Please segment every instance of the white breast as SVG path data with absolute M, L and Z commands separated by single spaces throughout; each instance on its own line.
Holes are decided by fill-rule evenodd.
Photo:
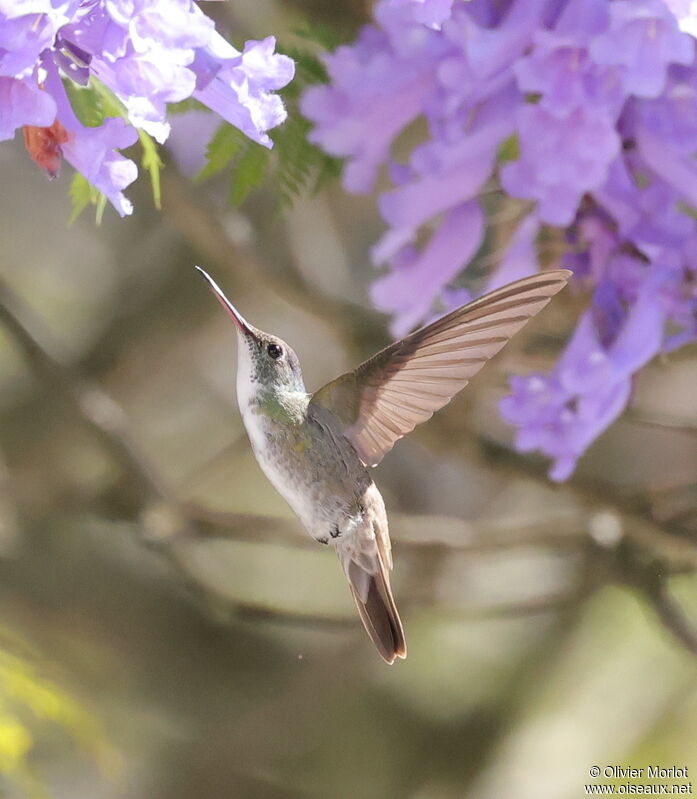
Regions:
M 257 391 L 257 387 L 250 378 L 252 371 L 251 357 L 245 341 L 240 341 L 238 348 L 237 397 L 241 415 L 255 456 L 263 472 L 279 494 L 283 497 L 311 534 L 314 526 L 315 504 L 307 492 L 307 485 L 292 479 L 279 463 L 278 458 L 272 455 L 267 438 L 267 427 L 269 423 L 265 415 L 253 412 Z
M 251 358 L 247 343 L 242 334 L 238 332 L 238 344 L 237 353 L 238 357 L 236 386 L 238 403 L 241 412 L 243 416 L 248 408 L 256 392 L 256 386 L 251 382 L 252 366 Z
M 312 534 L 316 512 L 315 504 L 307 492 L 307 484 L 295 482 L 279 464 L 278 459 L 272 456 L 268 444 L 265 426 L 267 422 L 265 416 L 253 412 L 248 403 L 244 408 L 240 402 L 240 409 L 242 417 L 256 460 L 269 481 L 288 504 L 306 528 Z

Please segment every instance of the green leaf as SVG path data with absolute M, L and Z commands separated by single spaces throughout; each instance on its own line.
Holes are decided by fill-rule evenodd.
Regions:
M 249 146 L 236 162 L 229 198 L 230 204 L 234 206 L 240 205 L 252 189 L 257 188 L 264 180 L 270 155 L 269 150 L 256 143 L 250 142 Z
M 282 125 L 270 132 L 274 145 L 274 159 L 276 164 L 280 205 L 284 207 L 291 205 L 295 198 L 303 192 L 316 192 L 341 172 L 342 162 L 328 156 L 309 141 L 308 136 L 312 127 L 310 122 L 301 115 L 299 108 L 299 98 L 306 88 L 314 84 L 327 82 L 328 78 L 325 67 L 315 54 L 302 47 L 279 48 L 279 50 L 294 59 L 296 66 L 295 79 L 280 92 L 286 104 L 288 117 Z M 333 48 L 340 44 L 340 36 L 329 29 L 319 26 L 309 27 L 296 33 L 299 37 Z
M 126 108 L 116 96 L 106 86 L 92 75 L 88 85 L 83 87 L 77 85 L 67 78 L 63 82 L 72 107 L 79 121 L 87 127 L 97 127 L 103 123 L 105 117 L 115 117 L 128 118 Z
M 153 202 L 157 210 L 161 210 L 161 193 L 160 170 L 164 165 L 159 155 L 157 144 L 152 137 L 142 130 L 138 130 L 139 138 L 143 151 L 141 162 L 143 169 L 149 173 L 152 188 Z
M 499 147 L 497 156 L 499 163 L 504 163 L 510 161 L 518 160 L 520 154 L 518 137 L 514 134 L 503 141 Z
M 74 222 L 92 201 L 92 187 L 83 175 L 76 172 L 73 176 L 71 183 L 69 192 L 71 201 L 71 213 L 69 219 L 70 223 Z
M 95 205 L 96 205 L 95 219 L 97 226 L 101 225 L 103 219 L 103 215 L 107 204 L 107 199 L 105 195 L 99 192 Z
M 186 113 L 190 111 L 204 111 L 210 113 L 212 113 L 210 109 L 194 98 L 188 98 L 188 99 L 174 103 L 169 103 L 167 106 L 168 115 L 174 115 Z
M 330 182 L 339 179 L 342 173 L 344 164 L 341 159 L 322 154 L 321 162 L 318 169 L 316 181 L 312 192 L 316 194 Z
M 295 35 L 301 38 L 319 45 L 326 50 L 334 50 L 343 42 L 344 38 L 341 32 L 332 27 L 317 23 L 309 23 L 309 22 L 294 31 Z
M 278 166 L 279 195 L 281 205 L 286 207 L 291 205 L 296 197 L 303 192 L 315 193 L 340 174 L 343 165 L 341 161 L 327 155 L 309 141 L 308 136 L 312 127 L 310 122 L 301 115 L 296 100 L 292 98 L 288 105 L 288 117 L 285 123 L 271 132 Z M 296 80 L 302 81 L 297 95 L 307 86 L 317 82 L 320 75 L 307 70 L 299 69 Z M 312 64 L 313 59 L 297 62 L 301 64 Z
M 63 82 L 65 88 L 72 108 L 79 121 L 86 127 L 97 127 L 101 125 L 105 117 L 102 97 L 92 84 L 85 87 L 79 86 L 69 79 L 65 79 Z
M 111 117 L 119 117 L 128 120 L 128 114 L 126 109 L 122 102 L 118 99 L 115 94 L 96 78 L 90 77 L 90 87 L 99 95 L 104 113 L 104 116 Z
M 195 181 L 203 181 L 222 171 L 225 167 L 247 147 L 249 140 L 240 130 L 227 123 L 223 123 L 216 131 L 208 144 L 206 152 L 207 163 L 195 177 Z
M 692 219 L 697 220 L 697 209 L 694 207 L 683 201 L 678 201 L 676 205 L 677 209 L 681 212 L 691 217 Z
M 320 159 L 320 153 L 307 139 L 307 133 L 309 129 L 309 123 L 297 115 L 292 115 L 274 137 L 277 150 L 279 192 L 282 205 L 289 206 L 298 195 L 309 186 Z
M 161 191 L 160 170 L 164 165 L 159 155 L 157 144 L 153 138 L 142 129 L 138 129 L 139 140 L 142 148 L 141 165 L 150 177 L 154 205 L 159 211 L 161 208 Z M 92 78 L 89 85 L 99 97 L 105 117 L 115 117 L 128 120 L 128 113 L 122 102 L 101 82 Z M 100 224 L 106 202 L 106 197 L 103 203 L 100 199 L 97 203 L 97 222 Z
M 99 721 L 80 702 L 77 698 L 59 685 L 48 680 L 42 674 L 47 669 L 33 657 L 28 659 L 24 646 L 20 656 L 0 648 L 0 770 L 3 786 L 2 795 L 20 796 L 35 799 L 48 799 L 51 795 L 35 765 L 37 751 L 44 741 L 52 741 L 56 731 L 66 734 L 94 761 L 94 765 L 107 777 L 119 763 Z M 13 641 L 17 637 L 7 630 Z M 4 629 L 2 637 L 7 637 Z
M 292 58 L 295 63 L 295 75 L 293 80 L 280 92 L 286 101 L 296 101 L 306 86 L 316 83 L 324 83 L 328 81 L 328 75 L 326 69 L 317 56 L 306 50 L 296 47 L 279 47 L 278 51 Z
M 91 185 L 81 173 L 76 172 L 73 177 L 70 188 L 70 195 L 72 207 L 69 219 L 69 223 L 73 223 L 85 209 L 90 205 L 94 205 L 96 209 L 96 221 L 98 225 L 101 223 L 107 199 L 104 195 Z

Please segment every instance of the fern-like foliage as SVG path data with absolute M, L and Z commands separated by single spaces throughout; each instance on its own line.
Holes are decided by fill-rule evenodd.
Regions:
M 280 207 L 287 207 L 303 192 L 313 193 L 340 174 L 342 162 L 325 154 L 307 139 L 311 125 L 300 113 L 299 100 L 303 90 L 310 85 L 327 81 L 326 70 L 317 56 L 305 47 L 278 47 L 279 51 L 294 59 L 297 71 L 292 82 L 281 92 L 288 114 L 286 121 L 269 133 L 275 147 L 270 151 L 251 141 L 235 128 L 225 122 L 218 128 L 207 147 L 207 163 L 196 178 L 203 181 L 231 167 L 232 181 L 228 199 L 232 205 L 238 205 L 255 189 L 267 180 L 273 181 Z M 326 46 L 335 47 L 338 43 L 337 35 L 328 28 L 309 28 L 297 32 L 298 37 Z
M 298 48 L 286 49 L 286 54 L 293 58 L 296 64 L 296 74 L 293 82 L 288 86 L 284 96 L 288 111 L 288 117 L 285 123 L 271 134 L 277 153 L 279 192 L 281 204 L 290 205 L 295 197 L 305 191 L 316 192 L 328 180 L 336 177 L 340 174 L 342 162 L 327 155 L 312 144 L 308 138 L 311 127 L 310 122 L 299 112 L 299 101 L 302 91 L 312 84 L 326 82 L 328 78 L 323 64 L 308 51 Z
M 69 219 L 70 223 L 74 222 L 87 207 L 91 205 L 95 207 L 95 219 L 98 226 L 101 222 L 106 204 L 106 197 L 89 183 L 85 177 L 81 174 L 76 172 L 73 177 L 70 188 L 71 212 Z

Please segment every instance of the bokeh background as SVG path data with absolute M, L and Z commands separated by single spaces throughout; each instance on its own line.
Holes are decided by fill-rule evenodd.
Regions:
M 496 414 L 507 375 L 549 366 L 571 329 L 584 299 L 567 290 L 448 407 L 394 449 L 375 473 L 390 514 L 395 560 L 394 586 L 408 638 L 409 658 L 389 668 L 377 657 L 358 620 L 334 555 L 312 544 L 255 464 L 236 408 L 234 330 L 192 268 L 196 262 L 208 268 L 251 322 L 288 340 L 301 357 L 307 386 L 313 390 L 388 342 L 385 320 L 370 309 L 368 249 L 382 228 L 371 198 L 350 198 L 335 184 L 279 213 L 271 189 L 256 192 L 241 209 L 226 209 L 227 178 L 194 186 L 171 160 L 164 171 L 162 213 L 154 210 L 144 181 L 130 192 L 137 212 L 124 221 L 108 210 L 100 227 L 88 212 L 68 226 L 67 174 L 49 183 L 16 143 L 0 150 L 0 794 L 7 797 L 170 799 L 246 797 L 570 798 L 584 796 L 591 765 L 686 767 L 697 778 L 697 593 L 694 574 L 697 563 L 697 351 L 690 347 L 643 371 L 629 412 L 589 451 L 572 480 L 558 487 L 545 478 L 545 462 L 513 453 L 511 431 Z M 238 2 L 209 12 L 244 39 L 274 33 L 282 40 L 307 18 L 354 29 L 366 18 L 363 3 Z M 518 211 L 492 191 L 492 227 L 482 259 L 498 251 Z M 179 130 L 180 145 L 197 130 Z

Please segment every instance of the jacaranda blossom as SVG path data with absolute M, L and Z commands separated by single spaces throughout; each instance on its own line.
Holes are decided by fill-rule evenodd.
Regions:
M 257 142 L 269 148 L 272 144 L 266 132 L 283 121 L 286 113 L 281 100 L 274 92 L 291 81 L 295 69 L 291 59 L 275 53 L 275 40 L 249 41 L 240 53 L 216 32 L 214 24 L 192 0 L 0 0 L 0 140 L 12 138 L 21 127 L 31 156 L 54 177 L 63 156 L 110 200 L 121 216 L 133 210 L 122 190 L 136 178 L 137 166 L 117 152 L 135 141 L 140 128 L 162 143 L 168 138 L 167 104 L 194 97 Z M 71 108 L 63 83 L 69 81 L 85 87 L 92 76 L 106 86 L 125 106 L 128 121 L 107 117 L 99 127 L 82 126 Z
M 578 290 L 586 291 L 591 301 L 559 362 L 550 373 L 512 378 L 512 393 L 500 404 L 504 417 L 517 427 L 517 446 L 521 451 L 540 450 L 552 459 L 551 478 L 566 479 L 587 447 L 620 413 L 631 397 L 633 375 L 659 352 L 671 350 L 697 337 L 697 68 L 693 33 L 697 32 L 697 2 L 682 0 L 381 0 L 375 6 L 374 23 L 363 28 L 356 42 L 326 56 L 329 84 L 307 90 L 302 109 L 314 125 L 310 138 L 327 152 L 345 159 L 344 187 L 356 193 L 372 192 L 380 172 L 389 182 L 377 201 L 388 228 L 373 250 L 375 265 L 388 267 L 371 290 L 375 306 L 391 314 L 393 333 L 400 335 L 469 296 L 538 270 L 537 237 L 541 234 L 566 245 L 559 264 L 573 269 Z M 495 220 L 486 218 L 491 188 L 524 201 L 521 219 L 498 265 L 483 281 L 478 252 Z

